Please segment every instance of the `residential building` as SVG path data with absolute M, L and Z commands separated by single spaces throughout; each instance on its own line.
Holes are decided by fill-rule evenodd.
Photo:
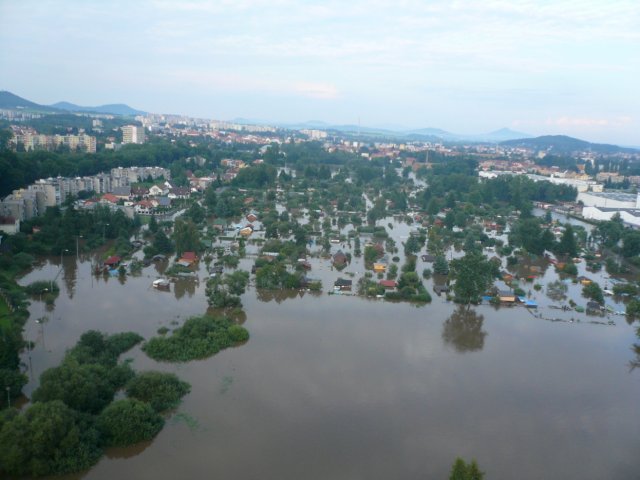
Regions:
M 123 140 L 122 141 L 123 144 L 141 144 L 145 143 L 146 139 L 144 127 L 131 125 L 127 125 L 122 127 Z

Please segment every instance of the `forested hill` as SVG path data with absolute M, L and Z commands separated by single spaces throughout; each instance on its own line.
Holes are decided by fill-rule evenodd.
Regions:
M 638 150 L 620 147 L 616 145 L 592 143 L 565 135 L 547 135 L 533 138 L 526 138 L 503 141 L 501 145 L 513 147 L 521 147 L 558 154 L 567 154 L 572 152 L 589 150 L 598 153 L 608 154 L 623 153 L 637 153 Z
M 109 114 L 127 116 L 144 115 L 146 112 L 132 108 L 125 104 L 112 104 L 97 106 L 81 106 L 66 102 L 59 102 L 51 106 L 61 110 L 73 112 L 99 113 L 104 114 Z
M 54 112 L 59 110 L 52 107 L 40 105 L 34 102 L 27 100 L 12 93 L 7 91 L 0 91 L 0 108 L 5 109 L 17 109 L 17 108 L 43 111 L 47 111 Z

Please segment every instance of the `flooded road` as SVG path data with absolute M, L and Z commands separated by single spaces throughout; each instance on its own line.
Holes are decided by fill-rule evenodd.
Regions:
M 616 317 L 615 326 L 580 323 L 549 322 L 535 317 L 522 307 L 502 308 L 481 305 L 468 313 L 434 295 L 433 304 L 422 307 L 347 296 L 293 292 L 289 295 L 260 292 L 251 287 L 242 298 L 251 339 L 245 345 L 221 352 L 210 359 L 182 364 L 157 364 L 136 348 L 125 355 L 137 370 L 158 369 L 175 372 L 193 388 L 153 442 L 128 449 L 112 450 L 89 472 L 64 478 L 85 479 L 132 478 L 149 479 L 199 478 L 282 479 L 405 479 L 446 478 L 455 457 L 476 458 L 489 479 L 635 479 L 640 466 L 636 445 L 640 430 L 640 372 L 629 372 L 630 347 L 637 339 L 623 317 Z M 152 289 L 151 282 L 160 275 L 155 265 L 145 268 L 138 278 L 93 277 L 90 273 L 90 261 L 67 257 L 59 279 L 61 291 L 53 310 L 47 311 L 39 300 L 33 301 L 25 337 L 36 342 L 31 358 L 33 378 L 24 393 L 31 394 L 43 369 L 56 365 L 84 331 L 95 328 L 109 333 L 132 330 L 150 339 L 162 325 L 173 329 L 191 315 L 202 314 L 207 307 L 204 291 L 205 268 L 201 264 L 199 284 L 186 279 L 166 293 Z M 53 278 L 59 270 L 59 258 L 46 261 L 19 282 Z M 327 279 L 343 275 L 332 271 L 327 260 L 313 259 L 311 275 L 323 279 L 325 293 L 331 286 Z M 545 314 L 561 315 L 544 308 L 550 301 L 543 292 L 532 292 Z M 579 299 L 579 286 L 571 286 L 567 295 Z M 551 267 L 543 274 L 545 281 L 556 277 Z M 356 260 L 347 270 L 363 270 Z M 46 315 L 49 320 L 38 325 L 34 320 Z

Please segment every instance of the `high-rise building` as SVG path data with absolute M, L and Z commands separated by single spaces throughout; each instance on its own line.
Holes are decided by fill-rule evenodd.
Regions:
M 122 126 L 123 139 L 122 142 L 124 144 L 128 144 L 132 143 L 139 144 L 145 143 L 146 139 L 144 127 L 136 126 L 132 125 Z

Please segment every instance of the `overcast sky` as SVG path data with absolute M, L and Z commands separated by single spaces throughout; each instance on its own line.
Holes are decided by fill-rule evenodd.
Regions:
M 458 133 L 482 133 L 506 127 L 533 134 L 567 134 L 594 141 L 640 146 L 640 1 L 416 0 L 341 0 L 337 1 L 265 0 L 173 1 L 160 0 L 92 1 L 0 0 L 0 88 L 45 105 L 63 100 L 86 106 L 120 102 L 150 112 L 177 113 L 210 118 L 298 122 L 309 120 L 377 126 L 436 127 Z

